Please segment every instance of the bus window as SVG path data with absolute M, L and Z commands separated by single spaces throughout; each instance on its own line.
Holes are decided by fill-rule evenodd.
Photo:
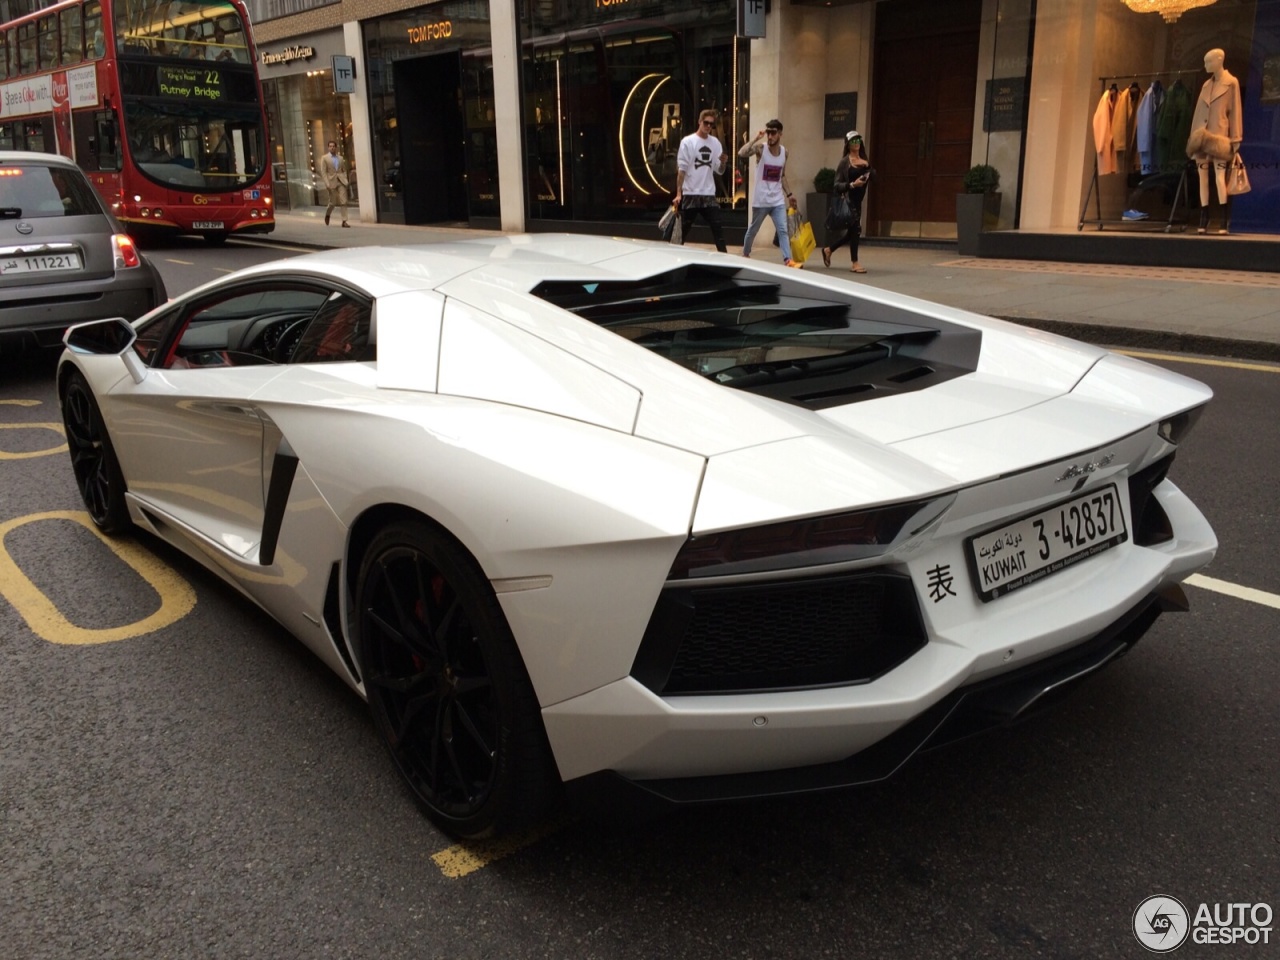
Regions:
M 105 37 L 103 31 L 102 13 L 100 4 L 97 0 L 93 0 L 83 6 L 83 25 L 87 56 L 94 59 L 103 57 L 105 53 Z
M 23 23 L 18 28 L 18 53 L 19 73 L 23 75 L 33 73 L 37 70 L 36 63 L 37 41 L 36 26 L 34 22 Z
M 72 65 L 80 62 L 84 59 L 83 48 L 83 32 L 82 9 L 79 5 L 61 11 L 62 60 L 63 64 Z
M 60 57 L 58 27 L 58 18 L 54 15 L 48 15 L 38 20 L 39 58 L 39 66 L 41 70 L 53 68 L 60 64 Z

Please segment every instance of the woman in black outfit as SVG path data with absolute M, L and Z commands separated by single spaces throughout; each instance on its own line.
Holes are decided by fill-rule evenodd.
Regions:
M 847 194 L 852 220 L 843 237 L 831 246 L 822 248 L 823 266 L 830 267 L 832 253 L 845 244 L 849 244 L 852 272 L 861 274 L 867 272 L 858 261 L 858 243 L 861 233 L 861 209 L 868 182 L 874 172 L 868 161 L 861 134 L 856 130 L 846 133 L 844 154 L 837 167 L 835 181 L 835 194 Z

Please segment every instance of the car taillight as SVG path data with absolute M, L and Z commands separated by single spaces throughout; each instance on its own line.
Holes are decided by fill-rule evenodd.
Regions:
M 917 531 L 940 515 L 954 498 L 946 497 L 939 500 L 913 502 L 690 537 L 678 553 L 669 574 L 669 579 L 751 572 L 842 562 L 880 554 L 896 542 L 910 521 L 909 534 Z
M 117 268 L 131 268 L 140 266 L 141 259 L 134 242 L 131 237 L 126 234 L 115 234 L 112 239 L 115 250 L 115 264 Z

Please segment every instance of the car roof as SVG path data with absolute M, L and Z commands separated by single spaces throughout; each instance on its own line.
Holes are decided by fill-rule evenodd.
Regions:
M 71 160 L 61 155 L 34 151 L 8 150 L 0 150 L 0 164 L 27 163 L 41 164 L 51 166 L 56 166 L 79 170 L 78 166 Z

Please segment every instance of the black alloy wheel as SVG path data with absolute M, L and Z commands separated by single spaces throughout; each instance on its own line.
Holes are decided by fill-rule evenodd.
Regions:
M 534 692 L 493 590 L 472 559 L 446 535 L 416 519 L 383 528 L 365 552 L 357 584 L 357 642 L 372 716 L 395 764 L 425 812 L 448 833 L 465 838 L 491 837 L 534 821 L 546 811 L 554 789 L 553 765 Z
M 84 504 L 94 524 L 106 533 L 118 533 L 128 530 L 131 524 L 125 499 L 125 482 L 117 459 L 103 423 L 99 408 L 86 381 L 80 373 L 71 373 L 62 401 L 62 410 L 66 437 L 76 481 Z

